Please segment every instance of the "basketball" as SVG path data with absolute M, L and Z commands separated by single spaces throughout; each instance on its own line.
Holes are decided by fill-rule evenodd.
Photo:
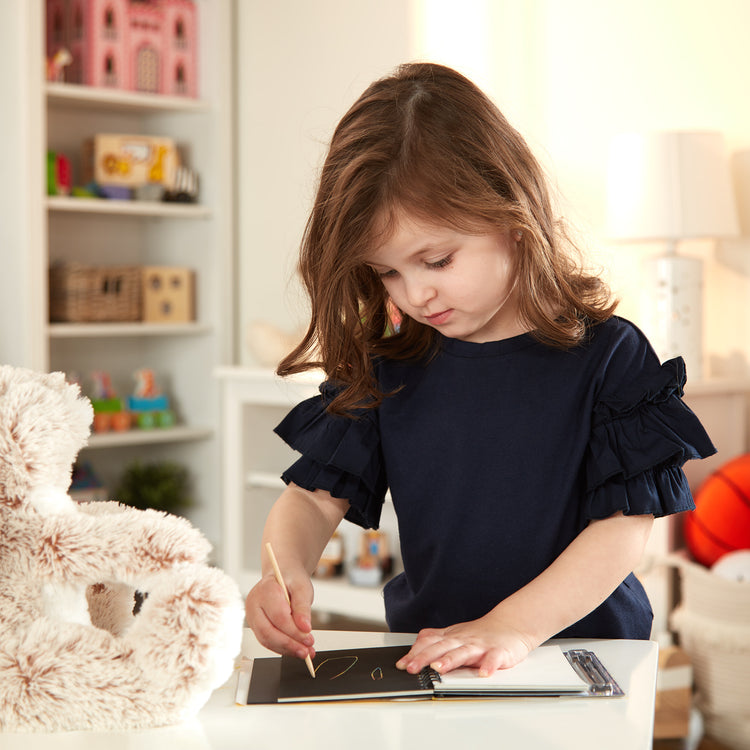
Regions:
M 695 494 L 695 511 L 685 514 L 684 533 L 687 546 L 695 560 L 709 567 L 724 555 L 735 550 L 750 549 L 750 454 L 744 454 L 726 463 L 704 481 Z

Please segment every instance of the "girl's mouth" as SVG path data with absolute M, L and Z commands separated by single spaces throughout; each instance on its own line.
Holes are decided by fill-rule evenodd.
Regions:
M 453 311 L 452 309 L 448 309 L 425 317 L 426 321 L 431 325 L 440 325 L 446 322 L 449 318 Z

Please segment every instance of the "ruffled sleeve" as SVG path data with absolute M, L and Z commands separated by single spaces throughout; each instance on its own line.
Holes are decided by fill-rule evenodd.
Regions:
M 332 415 L 326 412 L 326 406 L 332 399 L 336 389 L 326 383 L 320 386 L 321 395 L 303 401 L 293 408 L 275 430 L 282 439 L 303 456 L 282 474 L 283 481 L 288 484 L 292 482 L 308 490 L 327 490 L 332 496 L 348 500 L 350 504 L 347 519 L 366 528 L 377 528 L 387 487 L 380 445 L 380 439 L 375 409 L 362 410 L 353 418 Z
M 586 463 L 587 496 L 586 513 L 589 519 L 605 518 L 619 511 L 629 514 L 652 514 L 657 517 L 692 509 L 694 505 L 687 480 L 681 468 L 687 460 L 707 457 L 716 452 L 711 440 L 696 416 L 681 399 L 686 378 L 683 359 L 678 357 L 664 363 L 658 370 L 635 378 L 612 394 L 606 395 L 595 405 L 592 430 Z

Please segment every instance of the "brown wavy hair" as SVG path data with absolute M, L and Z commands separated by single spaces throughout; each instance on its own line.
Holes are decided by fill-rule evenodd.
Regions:
M 379 277 L 364 261 L 395 229 L 399 213 L 473 235 L 507 230 L 522 232 L 517 247 L 516 270 L 522 320 L 538 339 L 552 346 L 565 348 L 577 345 L 585 334 L 588 321 L 597 322 L 612 316 L 616 305 L 603 281 L 582 269 L 579 252 L 554 213 L 545 174 L 526 143 L 486 95 L 464 76 L 445 66 L 427 63 L 402 64 L 394 74 L 372 83 L 339 122 L 333 135 L 301 246 L 299 270 L 311 302 L 311 322 L 300 344 L 280 362 L 276 372 L 283 376 L 314 368 L 322 368 L 328 379 L 344 386 L 327 408 L 334 414 L 351 414 L 353 409 L 378 405 L 385 395 L 377 388 L 372 365 L 373 356 L 401 359 L 421 359 L 433 353 L 438 339 L 435 330 L 404 316 L 399 331 L 394 334 L 389 324 L 388 297 Z

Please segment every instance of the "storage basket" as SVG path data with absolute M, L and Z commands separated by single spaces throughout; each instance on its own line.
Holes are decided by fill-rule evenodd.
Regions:
M 118 322 L 137 321 L 141 319 L 141 269 L 137 266 L 87 266 L 79 264 L 64 264 L 51 267 L 49 274 L 49 305 L 51 322 Z
M 671 559 L 679 571 L 682 588 L 682 600 L 680 605 L 671 615 L 671 624 L 679 636 L 681 645 L 691 658 L 696 692 L 696 704 L 704 716 L 707 734 L 726 741 L 736 731 L 740 732 L 727 747 L 750 750 L 750 695 L 747 687 L 750 670 L 750 583 L 729 580 L 715 574 L 706 568 L 674 554 Z

